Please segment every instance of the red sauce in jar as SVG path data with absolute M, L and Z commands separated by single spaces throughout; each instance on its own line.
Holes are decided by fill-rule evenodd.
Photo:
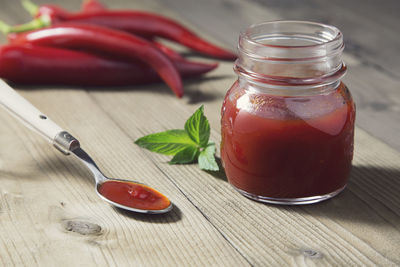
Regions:
M 162 210 L 168 208 L 171 204 L 169 199 L 165 196 L 156 190 L 145 185 L 139 184 L 133 182 L 115 181 L 107 181 L 100 185 L 99 189 L 99 193 L 106 198 L 116 203 L 124 205 L 132 208 L 146 210 Z
M 254 195 L 273 198 L 298 198 L 323 195 L 334 192 L 345 186 L 350 172 L 353 153 L 353 145 L 355 110 L 354 104 L 348 91 L 343 83 L 337 88 L 326 94 L 321 94 L 302 97 L 297 97 L 262 94 L 249 94 L 244 92 L 236 82 L 232 87 L 225 100 L 222 111 L 222 132 L 221 155 L 225 170 L 230 183 L 239 189 Z

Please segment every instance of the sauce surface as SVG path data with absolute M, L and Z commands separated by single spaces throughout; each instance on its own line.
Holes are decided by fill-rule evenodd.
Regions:
M 99 189 L 99 193 L 106 198 L 116 203 L 124 205 L 132 208 L 146 210 L 162 210 L 167 208 L 170 204 L 170 200 L 165 196 L 159 192 L 152 188 L 145 185 L 139 184 L 133 182 L 117 181 L 107 181 L 100 185 Z
M 245 94 L 236 83 L 225 100 L 222 110 L 222 128 L 221 157 L 229 182 L 236 187 L 249 193 L 260 196 L 276 198 L 295 198 L 315 196 L 331 193 L 345 186 L 351 169 L 351 163 L 353 156 L 353 147 L 355 108 L 347 89 L 343 84 L 329 94 L 301 97 L 294 97 L 259 94 Z

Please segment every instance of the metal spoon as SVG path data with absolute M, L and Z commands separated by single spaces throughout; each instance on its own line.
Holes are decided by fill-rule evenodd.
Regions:
M 99 191 L 100 186 L 107 181 L 116 181 L 134 183 L 141 185 L 143 184 L 127 180 L 117 179 L 106 177 L 100 170 L 92 159 L 80 146 L 79 141 L 52 121 L 37 109 L 29 102 L 2 80 L 0 78 L 0 104 L 9 112 L 23 123 L 27 127 L 37 132 L 52 143 L 59 150 L 65 155 L 74 154 L 92 173 L 95 179 L 96 184 L 95 187 L 97 193 L 102 199 L 119 208 L 135 212 L 151 214 L 159 214 L 169 212 L 172 208 L 172 203 L 170 202 L 169 206 L 160 210 L 151 210 L 134 208 L 117 203 L 103 196 Z

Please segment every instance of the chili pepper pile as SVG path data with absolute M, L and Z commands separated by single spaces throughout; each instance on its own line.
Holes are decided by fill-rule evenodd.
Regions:
M 95 0 L 87 0 L 83 3 L 80 12 L 72 13 L 54 5 L 43 5 L 39 7 L 28 1 L 24 0 L 24 5 L 36 19 L 30 23 L 12 27 L 1 23 L 0 28 L 3 32 L 8 34 L 9 43 L 0 47 L 0 77 L 20 84 L 53 84 L 95 86 L 115 86 L 151 83 L 162 79 L 179 98 L 183 95 L 183 88 L 181 78 L 198 76 L 216 68 L 218 64 L 210 64 L 188 61 L 177 52 L 161 43 L 156 41 L 157 38 L 162 38 L 175 42 L 202 54 L 214 58 L 232 60 L 236 58 L 235 54 L 214 45 L 204 40 L 182 25 L 168 18 L 148 12 L 123 10 L 119 11 L 106 9 L 104 5 Z

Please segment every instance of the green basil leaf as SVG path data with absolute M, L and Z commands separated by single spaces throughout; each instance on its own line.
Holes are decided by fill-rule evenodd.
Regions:
M 209 123 L 207 119 L 204 115 L 204 107 L 203 105 L 197 110 L 196 110 L 194 114 L 186 121 L 185 125 L 185 129 L 190 138 L 196 143 L 202 147 L 206 147 L 208 143 L 210 135 L 210 127 Z
M 215 156 L 216 148 L 214 143 L 210 143 L 203 151 L 201 151 L 198 158 L 198 162 L 200 169 L 212 171 L 218 171 L 219 169 L 218 165 L 215 159 Z
M 190 146 L 186 148 L 177 153 L 172 159 L 169 163 L 170 164 L 180 164 L 193 163 L 196 159 L 199 149 L 196 147 Z
M 152 134 L 142 137 L 136 140 L 135 143 L 136 144 L 151 151 L 166 155 L 175 155 L 179 152 L 189 147 L 193 149 L 197 147 L 196 143 L 194 143 L 185 130 L 168 130 L 168 131 Z

